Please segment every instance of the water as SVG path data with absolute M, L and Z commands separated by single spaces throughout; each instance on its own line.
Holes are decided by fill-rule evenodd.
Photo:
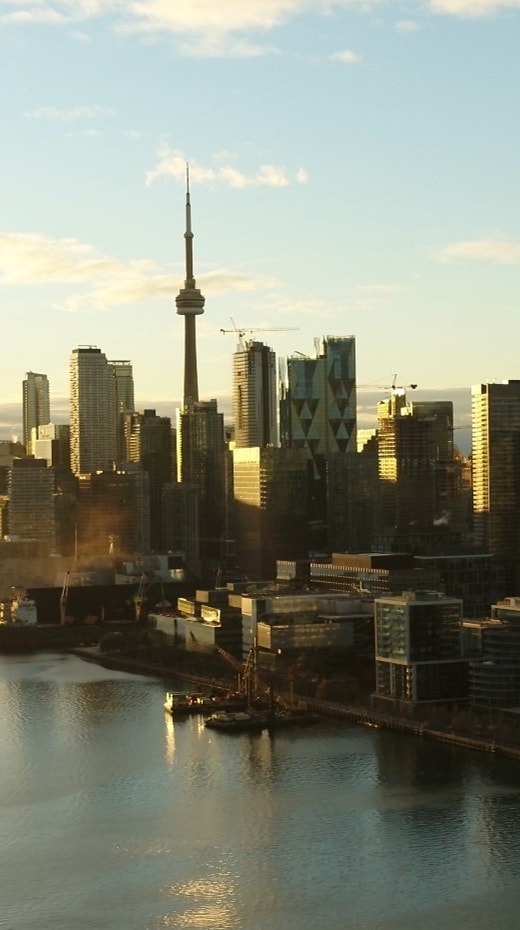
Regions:
M 520 763 L 431 744 L 403 735 L 327 722 L 309 730 L 234 735 L 210 732 L 196 716 L 175 724 L 162 710 L 164 686 L 160 681 L 107 671 L 69 656 L 0 657 L 0 930 L 133 930 L 435 930 L 510 930 L 518 924 L 520 859 Z

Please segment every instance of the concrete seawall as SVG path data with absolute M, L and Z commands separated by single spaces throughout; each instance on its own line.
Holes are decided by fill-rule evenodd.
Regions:
M 520 760 L 520 747 L 491 740 L 430 728 L 419 722 L 400 717 L 374 712 L 369 707 L 357 705 L 347 705 L 284 693 L 279 696 L 287 702 L 291 700 L 303 708 L 323 716 L 341 719 L 359 725 L 402 732 L 416 737 L 437 741 L 456 747 L 481 752 L 485 752 Z M 204 687 L 227 690 L 229 682 L 206 678 L 170 668 L 144 664 L 140 661 L 118 656 L 100 654 L 97 648 L 75 648 L 68 650 L 88 661 L 95 662 L 109 668 L 136 673 L 140 673 L 166 679 L 176 678 Z

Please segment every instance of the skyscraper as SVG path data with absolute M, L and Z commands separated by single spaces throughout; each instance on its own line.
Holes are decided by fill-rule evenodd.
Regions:
M 449 401 L 425 402 L 408 402 L 403 388 L 393 388 L 390 397 L 377 404 L 378 440 L 378 467 L 380 494 L 379 534 L 375 544 L 380 548 L 409 551 L 428 551 L 443 527 L 444 542 L 449 528 L 457 529 L 453 510 L 455 501 L 453 431 L 453 404 Z
M 315 340 L 316 355 L 312 358 L 299 354 L 288 357 L 286 382 L 281 384 L 280 417 L 281 446 L 305 450 L 309 463 L 309 513 L 315 530 L 313 548 L 321 549 L 325 543 L 324 535 L 327 522 L 328 462 L 332 454 L 355 453 L 357 445 L 356 432 L 356 379 L 355 336 L 337 337 L 330 336 Z M 335 494 L 342 491 L 335 487 Z
M 50 423 L 49 381 L 45 374 L 27 372 L 23 384 L 23 441 L 27 452 L 30 453 L 31 429 Z
M 224 543 L 226 536 L 226 451 L 224 433 L 223 414 L 219 413 L 216 399 L 191 404 L 182 411 L 177 411 L 176 437 L 177 441 L 177 478 L 179 482 L 193 485 L 198 489 L 199 501 L 200 550 L 202 558 L 220 558 L 224 551 Z
M 319 342 L 316 357 L 292 356 L 287 360 L 287 384 L 282 386 L 282 395 L 280 410 L 282 445 L 306 449 L 314 462 L 317 456 L 335 452 L 356 452 L 356 423 L 355 336 L 335 337 L 328 336 Z
M 240 342 L 239 347 L 233 356 L 233 412 L 235 448 L 250 447 L 276 446 L 278 437 L 277 418 L 276 374 L 276 357 L 274 351 L 263 343 L 251 340 L 244 343 Z
M 472 473 L 473 495 L 473 526 L 475 543 L 479 548 L 496 556 L 512 565 L 520 560 L 520 380 L 510 380 L 506 382 L 480 384 L 472 387 Z M 510 584 L 515 584 L 520 578 L 510 575 Z
M 197 287 L 193 272 L 193 235 L 191 227 L 191 211 L 189 185 L 189 174 L 187 169 L 186 215 L 185 248 L 185 282 L 176 299 L 177 314 L 184 316 L 185 322 L 184 375 L 183 408 L 199 401 L 196 342 L 196 316 L 204 312 L 205 299 Z
M 301 558 L 307 555 L 308 495 L 308 461 L 304 450 L 260 447 L 233 449 L 233 477 L 237 560 L 240 567 L 250 578 L 267 580 L 276 577 L 276 559 Z
M 105 355 L 98 347 L 82 346 L 73 350 L 70 361 L 70 383 L 71 405 L 70 432 L 71 456 L 71 470 L 75 475 L 92 473 L 98 470 L 107 470 L 113 468 L 116 457 L 116 434 L 112 372 Z
M 128 413 L 124 415 L 126 440 L 126 459 L 130 462 L 140 463 L 149 476 L 150 494 L 150 537 L 152 549 L 161 552 L 163 536 L 162 527 L 163 521 L 162 492 L 164 486 L 172 482 L 172 431 L 170 418 L 157 416 L 155 410 L 146 409 L 142 412 Z
M 131 362 L 127 360 L 110 360 L 108 364 L 112 377 L 112 383 L 117 449 L 117 462 L 119 466 L 126 458 L 125 415 L 131 413 L 135 410 L 134 389 L 133 371 Z

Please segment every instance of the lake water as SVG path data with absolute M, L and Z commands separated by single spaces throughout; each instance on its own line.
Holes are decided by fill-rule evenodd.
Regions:
M 265 734 L 227 734 L 206 730 L 199 716 L 174 723 L 162 710 L 165 682 L 106 670 L 71 656 L 42 655 L 0 657 L 0 930 L 297 930 L 494 930 L 513 930 L 520 922 L 520 763 L 424 742 L 410 736 L 325 721 L 314 728 Z

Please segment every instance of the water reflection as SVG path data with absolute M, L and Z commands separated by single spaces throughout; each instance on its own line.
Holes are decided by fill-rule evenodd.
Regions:
M 91 930 L 108 926 L 128 930 L 157 930 L 162 927 L 238 930 L 437 930 L 440 921 L 446 930 L 509 930 L 516 925 L 520 863 L 520 768 L 517 763 L 458 751 L 398 734 L 333 724 L 306 730 L 233 736 L 207 731 L 202 716 L 176 721 L 164 714 L 161 682 L 111 673 L 73 658 L 0 659 L 0 814 L 4 839 L 0 852 L 3 889 L 2 916 L 5 926 L 34 930 Z

